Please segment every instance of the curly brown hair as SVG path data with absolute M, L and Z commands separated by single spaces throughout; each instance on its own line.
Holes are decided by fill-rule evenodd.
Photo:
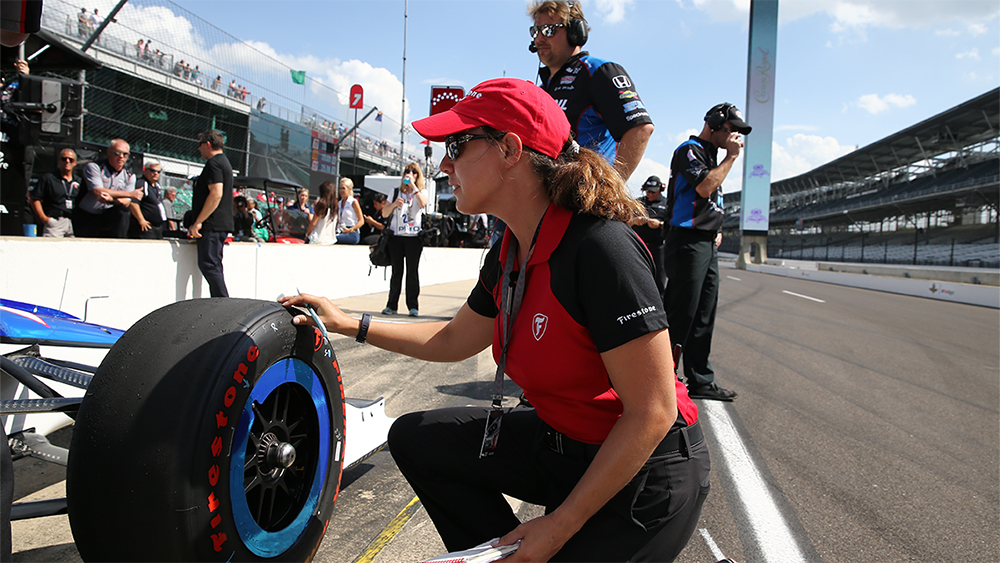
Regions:
M 524 146 L 534 170 L 542 179 L 550 202 L 571 211 L 627 222 L 646 216 L 645 208 L 629 193 L 624 180 L 616 169 L 601 156 L 592 150 L 581 147 L 570 137 L 564 145 L 557 160 Z M 481 126 L 493 145 L 499 146 L 500 141 L 508 134 L 486 126 Z

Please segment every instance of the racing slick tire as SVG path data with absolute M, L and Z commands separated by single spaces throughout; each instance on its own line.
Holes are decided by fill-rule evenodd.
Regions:
M 67 471 L 67 498 L 71 528 L 81 557 L 89 561 L 311 561 L 324 535 L 339 488 L 343 463 L 345 403 L 336 355 L 316 328 L 291 324 L 295 311 L 269 301 L 218 298 L 183 301 L 155 310 L 132 326 L 107 354 L 88 389 L 75 424 Z

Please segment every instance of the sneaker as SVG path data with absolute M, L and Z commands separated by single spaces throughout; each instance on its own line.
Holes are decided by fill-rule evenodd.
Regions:
M 408 314 L 409 314 L 410 317 L 417 317 L 418 315 L 418 309 L 414 308 L 412 309 L 410 309 Z
M 730 402 L 738 396 L 737 392 L 721 388 L 715 382 L 705 385 L 688 387 L 688 394 L 691 399 L 700 399 L 724 401 Z
M 389 307 L 384 308 L 381 313 L 384 315 L 395 315 L 397 311 L 389 308 Z

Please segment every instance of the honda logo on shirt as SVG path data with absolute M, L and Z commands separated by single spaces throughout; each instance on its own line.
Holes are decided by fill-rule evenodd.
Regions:
M 626 75 L 619 75 L 613 78 L 612 77 L 612 82 L 615 87 L 620 89 L 631 88 L 632 85 L 629 79 Z
M 545 314 L 538 313 L 533 318 L 532 329 L 534 337 L 537 342 L 543 336 L 547 327 L 548 318 Z

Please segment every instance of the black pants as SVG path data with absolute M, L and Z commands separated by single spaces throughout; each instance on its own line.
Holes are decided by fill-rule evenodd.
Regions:
M 163 228 L 163 225 L 152 225 L 151 223 L 149 230 L 143 231 L 137 220 L 133 217 L 129 224 L 128 237 L 132 239 L 136 239 L 159 240 L 163 238 L 162 232 Z
M 420 289 L 418 267 L 423 245 L 418 236 L 403 236 L 395 235 L 389 238 L 389 250 L 391 262 L 391 270 L 390 289 L 386 306 L 393 310 L 398 310 L 398 302 L 401 295 L 405 262 L 406 286 L 406 309 L 419 309 L 418 300 Z
M 223 262 L 223 249 L 228 233 L 219 231 L 203 231 L 197 241 L 197 257 L 199 269 L 209 285 L 211 297 L 229 297 L 224 277 Z
M 543 506 L 549 514 L 563 502 L 589 466 L 590 459 L 570 457 L 550 450 L 546 437 L 547 425 L 539 419 L 534 409 L 520 407 L 504 414 L 495 455 L 481 459 L 479 453 L 485 427 L 486 407 L 462 407 L 407 414 L 396 420 L 389 433 L 390 450 L 398 466 L 422 502 L 449 551 L 469 548 L 512 531 L 520 523 L 502 494 Z M 694 531 L 709 487 L 710 462 L 705 441 L 691 446 L 686 454 L 678 452 L 650 458 L 634 478 L 575 534 L 551 561 L 670 561 L 677 557 Z
M 719 286 L 718 253 L 715 244 L 715 233 L 673 227 L 666 236 L 664 263 L 668 279 L 664 302 L 668 318 L 671 342 L 682 345 L 684 373 L 689 385 L 697 386 L 714 383 L 715 375 L 709 360 L 717 306 Z
M 98 214 L 94 214 L 78 209 L 73 212 L 72 220 L 74 235 L 78 238 L 110 238 L 123 239 L 127 237 L 130 214 L 125 208 L 117 205 Z

